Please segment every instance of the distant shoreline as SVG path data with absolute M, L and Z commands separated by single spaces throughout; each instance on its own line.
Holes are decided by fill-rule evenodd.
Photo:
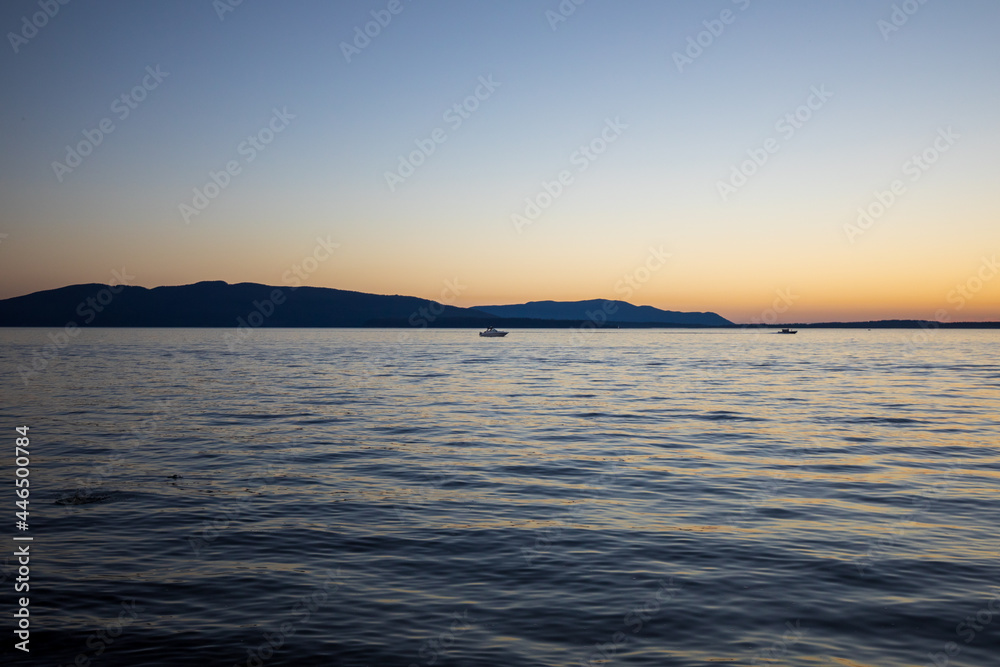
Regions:
M 0 327 L 49 327 L 65 329 L 71 337 L 79 328 L 217 328 L 244 331 L 259 328 L 455 328 L 482 329 L 492 325 L 508 329 L 572 329 L 581 331 L 604 329 L 740 329 L 769 330 L 779 328 L 813 329 L 830 328 L 853 329 L 998 329 L 1000 321 L 978 322 L 943 322 L 913 319 L 888 319 L 851 322 L 785 323 L 735 323 L 715 313 L 670 311 L 650 306 L 636 306 L 627 302 L 598 299 L 571 302 L 539 301 L 503 306 L 458 307 L 450 305 L 460 288 L 442 291 L 441 302 L 411 296 L 371 294 L 331 288 L 275 286 L 252 283 L 229 284 L 222 281 L 205 281 L 188 285 L 147 288 L 127 284 L 124 278 L 119 284 L 80 284 L 0 300 Z
M 587 329 L 612 331 L 626 329 L 701 330 L 779 330 L 784 328 L 799 329 L 868 329 L 924 330 L 947 329 L 965 330 L 972 329 L 1000 329 L 1000 322 L 955 322 L 945 323 L 929 321 L 900 321 L 804 323 L 766 325 L 757 324 L 707 325 L 686 325 L 651 323 L 609 323 L 599 326 L 589 322 L 557 321 L 513 322 L 498 318 L 490 322 L 515 330 L 542 329 Z M 279 330 L 314 329 L 453 329 L 479 330 L 491 325 L 486 323 L 457 323 L 444 320 L 423 327 L 413 326 L 405 322 L 397 323 L 382 322 L 360 325 L 298 326 L 264 325 L 256 328 Z M 82 329 L 215 329 L 224 331 L 236 328 L 238 323 L 231 326 L 179 324 L 173 325 L 105 325 L 95 324 L 78 327 Z M 60 329 L 62 325 L 0 325 L 0 329 Z

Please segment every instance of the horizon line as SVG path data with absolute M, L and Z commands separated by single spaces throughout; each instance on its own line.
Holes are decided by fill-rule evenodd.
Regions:
M 13 296 L 0 298 L 0 302 L 68 288 L 89 286 L 110 287 L 133 287 L 147 290 L 188 287 L 209 283 L 220 283 L 227 286 L 252 285 L 277 289 L 295 290 L 302 288 L 322 289 L 376 296 L 389 296 L 420 299 L 431 303 L 470 310 L 479 308 L 524 305 L 534 303 L 580 303 L 598 301 L 624 303 L 637 308 L 651 308 L 662 311 L 690 314 L 713 314 L 732 323 L 727 325 L 678 325 L 653 322 L 607 322 L 611 324 L 646 324 L 661 328 L 731 328 L 738 327 L 749 328 L 820 327 L 835 328 L 841 324 L 846 328 L 860 328 L 866 324 L 911 324 L 915 326 L 898 328 L 925 328 L 919 324 L 938 325 L 930 328 L 949 328 L 962 327 L 971 328 L 977 325 L 987 328 L 1000 327 L 1000 319 L 950 321 L 911 317 L 902 317 L 854 320 L 830 320 L 782 323 L 750 322 L 740 323 L 711 310 L 689 311 L 672 310 L 649 304 L 638 305 L 622 299 L 596 298 L 567 300 L 563 301 L 549 298 L 502 304 L 483 304 L 472 306 L 455 306 L 425 297 L 399 293 L 386 294 L 334 287 L 311 285 L 276 285 L 251 281 L 230 282 L 220 279 L 204 279 L 189 283 L 168 285 L 164 284 L 151 287 L 129 283 L 109 283 L 91 282 L 66 284 L 59 287 L 42 289 Z M 551 320 L 551 318 L 516 318 L 520 319 Z M 509 318 L 491 315 L 504 320 Z

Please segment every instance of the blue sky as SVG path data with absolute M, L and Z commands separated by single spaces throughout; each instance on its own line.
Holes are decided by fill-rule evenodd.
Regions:
M 12 39 L 39 10 L 39 3 L 15 0 L 0 9 L 3 30 L 0 186 L 6 210 L 0 228 L 0 298 L 80 282 L 107 282 L 111 269 L 125 266 L 146 286 L 216 279 L 280 284 L 285 269 L 312 253 L 320 236 L 339 243 L 338 251 L 308 276 L 313 285 L 437 298 L 446 279 L 466 285 L 455 304 L 507 303 L 538 299 L 615 298 L 615 284 L 644 264 L 650 247 L 665 248 L 672 256 L 629 300 L 664 308 L 714 311 L 743 322 L 766 309 L 779 289 L 799 294 L 788 320 L 932 316 L 1000 245 L 996 197 L 999 105 L 1000 5 L 985 0 L 927 1 L 891 33 L 893 2 L 730 2 L 583 2 L 563 21 L 552 24 L 560 2 L 434 2 L 418 0 L 368 2 L 244 2 L 221 15 L 212 1 L 67 3 L 27 40 Z M 904 161 L 929 148 L 945 127 L 960 138 L 914 182 L 902 173 Z M 906 181 L 906 191 L 869 229 L 850 231 L 859 213 L 897 178 Z M 107 118 L 115 127 L 76 168 L 57 176 L 53 166 Z M 437 129 L 447 138 L 401 183 L 390 189 L 386 176 Z M 999 280 L 982 286 L 957 319 L 1000 319 Z M 735 193 L 724 199 L 718 185 L 771 138 L 778 146 Z M 519 230 L 512 221 L 565 170 L 573 179 L 537 218 Z M 183 208 L 232 160 L 240 169 L 205 209 L 185 218 Z M 817 87 L 832 93 L 790 137 L 776 130 L 776 121 L 804 105 Z M 167 74 L 124 119 L 112 105 L 156 68 Z M 624 130 L 582 172 L 572 158 L 615 120 Z M 269 125 L 276 109 L 289 121 L 249 163 L 239 148 Z M 481 77 L 498 83 L 455 128 L 445 112 L 475 94 Z M 392 18 L 348 63 L 343 47 L 374 18 Z M 700 35 L 706 47 L 679 72 L 674 56 Z

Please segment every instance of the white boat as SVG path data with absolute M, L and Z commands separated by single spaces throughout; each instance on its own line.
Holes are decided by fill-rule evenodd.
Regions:
M 504 337 L 509 333 L 506 331 L 500 331 L 491 326 L 484 331 L 479 333 L 479 337 Z

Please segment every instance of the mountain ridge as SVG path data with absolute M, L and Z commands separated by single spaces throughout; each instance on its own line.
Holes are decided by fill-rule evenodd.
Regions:
M 731 322 L 713 313 L 682 313 L 600 299 L 577 302 L 529 302 L 549 306 L 557 316 L 548 316 L 541 309 L 536 316 L 489 312 L 476 308 L 462 308 L 407 295 L 381 295 L 332 288 L 299 286 L 294 287 L 206 280 L 184 285 L 148 287 L 91 283 L 71 285 L 0 300 L 0 326 L 76 327 L 83 326 L 116 327 L 349 327 L 382 326 L 396 327 L 485 326 L 505 321 L 508 326 L 613 326 L 617 324 L 649 326 L 732 326 Z M 499 309 L 519 308 L 515 305 L 495 307 Z
M 489 318 L 486 314 L 415 297 L 400 295 L 376 295 L 332 288 L 273 286 L 247 282 L 231 284 L 221 281 L 201 281 L 193 284 L 149 288 L 129 285 L 77 284 L 0 300 L 0 326 L 196 327 L 266 326 L 272 327 L 359 327 L 376 318 L 431 319 L 453 317 Z
M 474 309 L 501 317 L 514 317 L 555 320 L 591 321 L 595 324 L 601 324 L 605 322 L 657 324 L 683 326 L 733 326 L 734 323 L 712 312 L 688 312 L 665 310 L 650 306 L 636 306 L 625 301 L 601 299 L 576 301 L 532 301 L 520 304 L 489 306 L 473 306 Z
M 572 302 L 539 301 L 508 305 L 462 308 L 407 295 L 381 295 L 331 288 L 299 286 L 273 286 L 248 282 L 202 281 L 185 285 L 147 287 L 93 283 L 70 285 L 0 300 L 0 327 L 65 327 L 69 330 L 84 326 L 109 327 L 420 327 L 480 328 L 494 324 L 512 328 L 738 328 L 767 329 L 784 327 L 801 328 L 874 328 L 921 329 L 1000 328 L 1000 322 L 940 322 L 913 319 L 739 325 L 713 313 L 683 313 L 601 299 Z M 552 307 L 553 303 L 584 310 L 579 312 L 570 311 L 570 319 L 509 316 L 497 313 L 507 309 L 529 306 Z M 661 321 L 675 315 L 694 316 L 693 320 Z M 698 316 L 709 316 L 712 323 L 698 323 Z M 662 318 L 658 321 L 647 319 L 651 314 Z

